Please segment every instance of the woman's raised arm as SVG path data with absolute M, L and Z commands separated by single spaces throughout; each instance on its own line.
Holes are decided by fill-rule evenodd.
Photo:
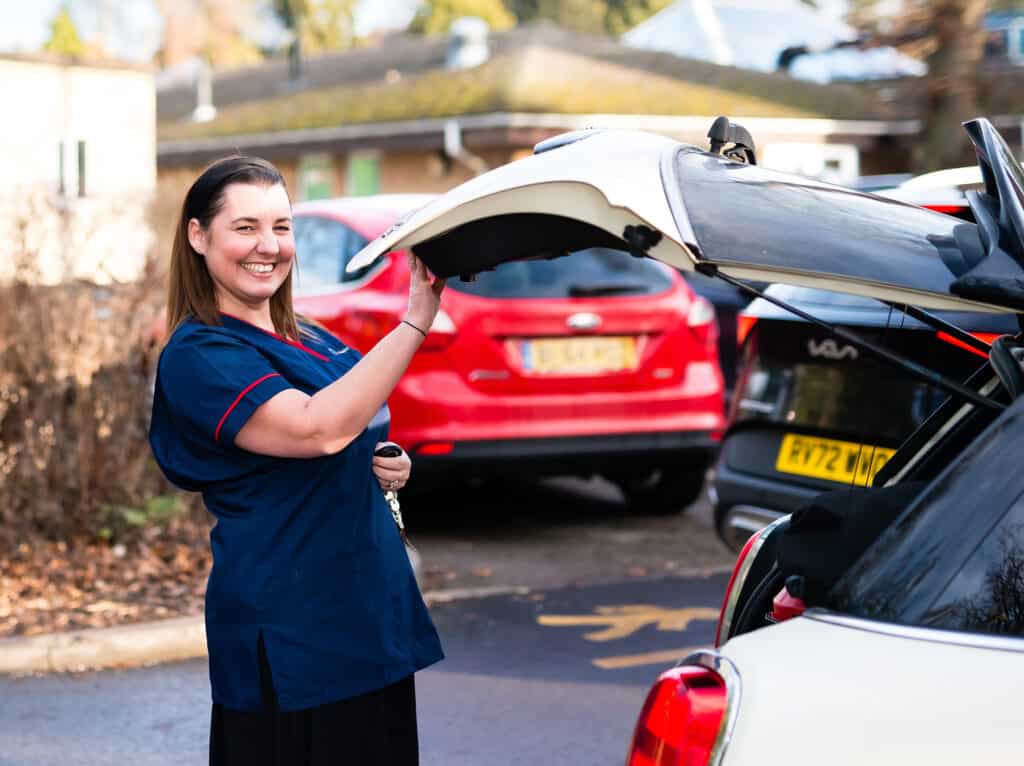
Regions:
M 282 391 L 258 407 L 236 436 L 235 444 L 251 452 L 280 457 L 312 457 L 339 452 L 360 434 L 387 399 L 403 374 L 434 320 L 445 283 L 440 278 L 432 281 L 425 265 L 410 252 L 409 257 L 410 284 L 408 308 L 403 322 L 382 339 L 343 377 L 311 396 L 295 389 Z

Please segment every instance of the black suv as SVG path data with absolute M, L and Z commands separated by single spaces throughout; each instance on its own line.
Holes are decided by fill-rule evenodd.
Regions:
M 729 423 L 709 487 L 719 536 L 736 551 L 753 532 L 794 509 L 818 493 L 848 486 L 867 486 L 897 448 L 948 396 L 941 388 L 892 365 L 761 297 L 740 313 L 737 322 L 742 338 L 740 370 L 729 412 Z M 966 378 L 986 357 L 985 352 L 873 299 L 817 289 L 776 284 L 767 289 L 766 295 L 801 309 L 826 322 L 878 342 L 913 362 L 937 369 L 958 380 Z M 1016 315 L 958 311 L 935 314 L 985 342 L 1018 329 Z

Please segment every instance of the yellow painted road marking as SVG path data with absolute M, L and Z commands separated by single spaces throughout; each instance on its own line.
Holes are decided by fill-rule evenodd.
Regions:
M 702 647 L 685 647 L 683 648 L 628 655 L 594 659 L 592 663 L 596 666 L 603 669 L 617 669 L 649 665 L 663 665 L 667 663 L 675 663 Z
M 538 617 L 538 623 L 543 626 L 561 627 L 582 626 L 604 626 L 604 629 L 585 634 L 584 638 L 590 641 L 603 642 L 627 637 L 649 625 L 655 625 L 660 631 L 684 631 L 692 620 L 718 620 L 719 609 L 701 607 L 674 609 L 668 609 L 655 605 L 623 605 L 619 606 L 596 607 L 594 615 L 543 615 Z

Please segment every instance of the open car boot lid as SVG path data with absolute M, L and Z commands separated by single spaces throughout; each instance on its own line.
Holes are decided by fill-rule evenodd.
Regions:
M 1006 193 L 1021 192 L 1024 174 L 989 121 L 979 118 L 966 126 L 977 147 L 987 192 L 971 194 L 971 207 L 981 212 L 980 226 L 894 200 L 747 164 L 660 136 L 632 131 L 588 131 L 553 142 L 556 147 L 497 168 L 460 185 L 407 217 L 368 245 L 347 266 L 353 272 L 392 250 L 411 248 L 438 277 L 469 276 L 511 260 L 556 257 L 597 245 L 653 257 L 681 270 L 693 270 L 702 262 L 734 278 L 786 283 L 845 292 L 924 308 L 1002 312 L 1024 310 L 1024 275 L 1019 262 L 1024 220 L 1018 198 L 1001 205 Z

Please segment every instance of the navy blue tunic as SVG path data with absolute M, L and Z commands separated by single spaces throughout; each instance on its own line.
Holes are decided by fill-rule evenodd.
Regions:
M 389 417 L 386 405 L 359 437 L 338 454 L 308 459 L 279 458 L 251 453 L 235 445 L 235 437 L 258 406 L 289 387 L 311 395 L 343 375 L 359 360 L 359 354 L 319 328 L 310 328 L 315 336 L 296 343 L 225 314 L 222 328 L 187 320 L 174 333 L 159 358 L 149 442 L 165 475 L 180 488 L 202 493 L 207 508 L 218 520 L 211 533 L 213 564 L 206 593 L 206 623 L 213 701 L 235 710 L 254 711 L 261 708 L 257 639 L 262 634 L 281 711 L 306 709 L 384 687 L 443 658 L 439 640 L 417 586 L 404 546 L 371 468 L 373 447 L 387 436 Z

